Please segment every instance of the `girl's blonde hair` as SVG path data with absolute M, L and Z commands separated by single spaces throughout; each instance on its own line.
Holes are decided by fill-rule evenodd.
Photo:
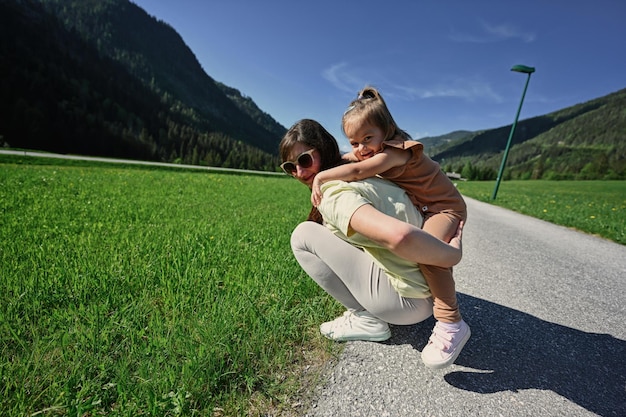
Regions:
M 393 118 L 384 100 L 376 88 L 367 86 L 359 92 L 357 98 L 351 102 L 343 116 L 341 125 L 342 131 L 346 137 L 350 137 L 349 131 L 352 126 L 359 126 L 368 123 L 381 129 L 385 134 L 385 140 L 395 139 L 410 140 L 411 138 L 409 134 L 399 128 Z

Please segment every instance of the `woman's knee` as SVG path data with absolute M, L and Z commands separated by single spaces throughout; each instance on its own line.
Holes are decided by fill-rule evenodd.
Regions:
M 405 301 L 401 307 L 391 308 L 386 310 L 382 308 L 373 313 L 381 319 L 391 324 L 400 325 L 412 325 L 423 321 L 432 316 L 433 310 L 433 302 L 432 298 L 427 298 L 425 299 L 405 299 Z
M 300 223 L 294 230 L 291 235 L 290 243 L 293 251 L 306 249 L 309 248 L 310 241 L 310 237 L 315 235 L 315 233 L 319 233 L 319 227 L 324 227 L 314 222 L 306 221 L 307 222 Z

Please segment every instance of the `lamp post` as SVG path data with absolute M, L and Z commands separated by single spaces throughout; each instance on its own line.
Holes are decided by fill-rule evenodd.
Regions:
M 496 200 L 497 193 L 504 169 L 508 155 L 511 143 L 516 127 L 517 122 L 519 117 L 526 92 L 530 78 L 531 74 L 535 72 L 535 68 L 522 65 L 516 65 L 511 68 L 511 71 L 513 71 L 527 74 L 528 75 L 523 92 L 521 99 L 513 125 L 512 125 L 508 140 L 497 178 L 496 183 L 492 196 L 492 200 Z

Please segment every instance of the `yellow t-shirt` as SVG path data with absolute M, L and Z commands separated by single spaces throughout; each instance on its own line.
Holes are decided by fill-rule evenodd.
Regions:
M 363 205 L 370 204 L 383 213 L 421 228 L 423 219 L 403 189 L 388 181 L 377 177 L 354 182 L 330 181 L 322 185 L 323 199 L 318 208 L 324 219 L 325 225 L 336 235 L 342 239 L 356 246 L 360 247 L 372 256 L 377 265 L 386 272 L 394 288 L 401 296 L 409 298 L 426 298 L 431 296 L 429 288 L 417 265 L 394 254 L 387 249 L 365 237 L 349 229 L 350 220 L 355 211 Z

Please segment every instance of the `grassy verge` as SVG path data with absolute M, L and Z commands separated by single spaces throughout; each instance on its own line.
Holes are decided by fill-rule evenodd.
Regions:
M 41 165 L 21 165 L 4 163 L 0 167 L 0 409 L 3 415 L 242 415 L 256 411 L 290 406 L 304 377 L 316 376 L 302 373 L 318 357 L 330 354 L 330 345 L 316 332 L 317 325 L 340 310 L 300 269 L 289 250 L 290 231 L 306 216 L 308 195 L 301 185 L 287 178 L 170 171 L 124 167 Z
M 481 182 L 469 181 L 457 183 L 458 188 L 464 195 L 554 223 L 606 238 L 622 244 L 626 244 L 626 181 L 506 181 L 501 183 L 496 200 L 492 202 L 491 198 L 495 182 Z

